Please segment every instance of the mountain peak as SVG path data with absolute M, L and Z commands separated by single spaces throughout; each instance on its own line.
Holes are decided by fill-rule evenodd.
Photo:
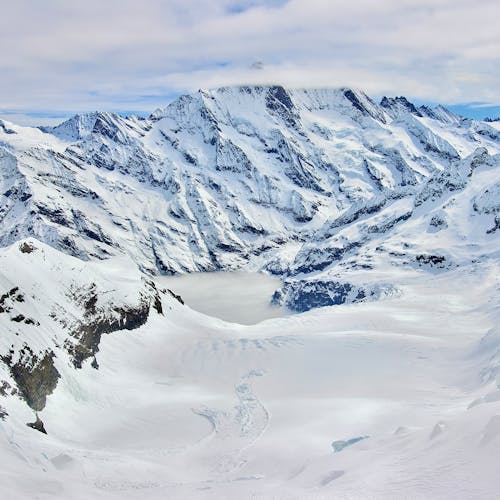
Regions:
M 394 97 L 388 97 L 384 96 L 379 104 L 384 108 L 394 117 L 398 116 L 401 114 L 410 113 L 419 117 L 423 116 L 421 112 L 417 109 L 415 105 L 409 101 L 406 97 L 402 96 Z
M 77 141 L 87 137 L 91 133 L 97 119 L 101 113 L 97 111 L 80 114 L 76 114 L 58 125 L 54 126 L 43 126 L 38 128 L 44 132 L 50 133 L 64 140 Z
M 454 113 L 441 104 L 434 107 L 422 106 L 419 109 L 424 115 L 442 122 L 456 125 L 460 123 L 462 119 L 462 117 Z

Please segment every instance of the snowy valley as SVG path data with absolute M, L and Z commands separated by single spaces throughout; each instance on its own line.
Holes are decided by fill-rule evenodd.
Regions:
M 374 100 L 356 89 L 288 89 L 278 86 L 223 87 L 183 96 L 146 118 L 102 112 L 78 115 L 55 127 L 23 127 L 0 120 L 0 458 L 0 488 L 12 498 L 310 498 L 496 498 L 500 482 L 500 314 L 499 310 L 500 204 L 500 125 L 458 117 L 443 107 L 416 106 L 402 97 Z

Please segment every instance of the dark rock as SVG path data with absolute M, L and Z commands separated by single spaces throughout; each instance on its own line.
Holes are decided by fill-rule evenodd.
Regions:
M 60 246 L 61 250 L 66 253 L 70 255 L 80 257 L 81 259 L 81 254 L 80 256 L 81 251 L 76 244 L 73 238 L 72 238 L 68 236 L 63 236 L 62 238 L 58 239 L 58 246 Z
M 118 127 L 114 122 L 112 116 L 106 113 L 98 113 L 94 126 L 92 130 L 92 134 L 100 135 L 108 138 L 114 142 L 121 144 L 126 144 L 126 140 Z
M 60 225 L 66 227 L 73 227 L 72 222 L 67 216 L 68 215 L 63 209 L 51 207 L 42 203 L 38 203 L 35 205 L 38 213 L 39 214 L 45 217 L 51 222 L 55 224 Z
M 365 115 L 369 115 L 367 111 L 363 105 L 351 89 L 347 89 L 345 90 L 344 91 L 344 95 L 358 111 Z
M 13 307 L 12 303 L 13 301 L 21 303 L 25 301 L 23 293 L 19 293 L 19 287 L 15 287 L 0 296 L 0 313 L 3 313 L 12 311 Z M 18 322 L 25 320 L 25 316 L 19 315 L 10 320 Z
M 154 282 L 150 281 L 152 282 L 148 282 L 149 286 L 154 290 L 154 294 L 152 302 L 152 306 L 157 312 L 159 314 L 163 315 L 163 308 L 161 298 L 159 293 Z
M 446 220 L 443 218 L 437 215 L 436 215 L 432 217 L 429 223 L 429 225 L 436 228 L 444 226 L 447 226 Z
M 389 220 L 386 223 L 382 224 L 373 225 L 368 227 L 367 230 L 370 233 L 383 233 L 388 231 L 394 227 L 401 222 L 408 220 L 412 216 L 412 211 L 407 213 Z
M 271 302 L 278 305 L 284 305 L 294 312 L 304 312 L 314 308 L 320 307 L 331 306 L 377 299 L 384 295 L 393 294 L 398 292 L 396 288 L 389 284 L 372 284 L 356 285 L 346 282 L 319 280 L 301 280 L 297 281 L 288 281 L 284 283 L 283 287 L 275 292 Z
M 95 223 L 91 221 L 86 217 L 84 213 L 78 210 L 72 209 L 71 214 L 73 218 L 73 226 L 83 235 L 95 241 L 102 243 L 106 245 L 113 246 L 113 242 L 111 238 L 107 235 L 104 232 L 100 225 Z
M 293 103 L 289 95 L 285 89 L 281 86 L 273 86 L 270 87 L 266 96 L 266 105 L 272 109 L 276 109 L 276 102 L 280 104 L 285 108 L 291 111 L 293 107 Z
M 264 228 L 255 226 L 253 225 L 247 224 L 241 226 L 237 228 L 237 230 L 243 233 L 258 235 L 263 235 L 267 234 L 267 232 Z
M 314 248 L 308 251 L 306 258 L 293 269 L 294 274 L 306 273 L 305 274 L 315 271 L 321 271 L 325 269 L 333 263 L 342 260 L 345 254 L 346 254 L 353 249 L 360 246 L 360 242 L 347 242 L 344 247 Z
M 85 301 L 84 306 L 85 309 L 87 314 L 95 314 L 96 312 L 96 307 L 97 301 L 98 299 L 97 294 L 95 291 L 95 284 L 93 284 L 89 298 Z
M 183 155 L 185 160 L 189 163 L 196 166 L 198 163 L 196 159 L 193 156 L 186 152 L 184 152 Z
M 57 175 L 45 172 L 37 173 L 37 177 L 44 185 L 57 186 L 72 194 L 74 196 L 82 198 L 89 198 L 95 200 L 100 198 L 95 191 L 89 189 L 78 182 L 75 176 L 61 175 Z M 62 162 L 68 161 L 73 164 L 75 162 L 69 157 L 64 156 L 58 159 Z M 74 166 L 78 166 L 78 164 Z
M 24 242 L 20 244 L 19 249 L 22 253 L 26 253 L 27 254 L 31 253 L 36 250 L 36 247 L 28 242 Z
M 376 105 L 367 95 L 362 96 L 374 107 L 371 110 L 365 106 L 353 90 L 347 88 L 343 88 L 343 93 L 345 97 L 352 105 L 356 109 L 364 116 L 369 116 L 384 123 L 386 122 L 385 118 L 383 114 L 377 111 L 375 111 Z
M 157 295 L 156 295 L 153 302 L 153 307 L 157 312 L 158 314 L 162 314 L 163 316 L 163 309 L 161 300 L 159 296 Z
M 54 364 L 53 360 L 55 356 L 53 351 L 46 351 L 37 355 L 32 350 L 30 347 L 25 345 L 20 351 L 19 361 L 13 363 L 13 354 L 12 350 L 8 355 L 1 356 L 1 360 L 8 366 L 12 377 L 16 383 L 19 390 L 19 394 L 33 410 L 38 411 L 42 410 L 45 406 L 46 402 L 46 397 L 52 393 L 56 386 L 60 375 Z
M 331 230 L 342 227 L 352 223 L 358 220 L 362 217 L 366 215 L 370 215 L 375 213 L 379 211 L 387 204 L 387 200 L 377 200 L 379 201 L 372 202 L 360 208 L 355 208 L 342 215 L 336 219 L 325 234 L 326 239 L 337 232 Z
M 405 97 L 401 96 L 393 98 L 389 98 L 384 96 L 380 103 L 381 106 L 389 110 L 395 109 L 393 107 L 398 107 L 402 108 L 415 115 L 419 117 L 423 116 L 421 112 L 416 108 L 414 104 L 407 100 Z
M 25 424 L 29 427 L 34 429 L 42 433 L 47 434 L 43 423 L 39 417 L 40 416 L 36 415 L 36 421 L 31 423 L 29 423 Z
M 493 228 L 492 227 L 485 232 L 488 234 L 492 234 L 496 232 L 498 230 L 500 230 L 500 216 L 496 215 L 495 215 Z
M 14 130 L 7 127 L 4 122 L 0 120 L 0 128 L 4 133 L 9 134 L 18 134 Z
M 218 139 L 216 142 L 216 165 L 215 167 L 217 171 L 228 171 L 245 174 L 249 179 L 251 176 L 251 172 L 253 168 L 252 164 L 243 150 L 238 146 L 228 139 L 222 140 Z
M 115 307 L 110 311 L 108 315 L 93 317 L 90 312 L 88 319 L 81 322 L 71 333 L 72 337 L 76 339 L 76 343 L 67 342 L 65 346 L 69 353 L 72 357 L 75 368 L 81 368 L 83 361 L 90 357 L 94 357 L 99 350 L 99 346 L 102 335 L 111 333 L 122 330 L 132 330 L 140 327 L 146 323 L 149 315 L 150 304 L 148 300 L 143 300 L 137 307 Z
M 1 380 L 0 391 L 0 396 L 5 397 L 6 397 L 11 389 L 11 385 L 7 381 L 3 380 L 2 382 Z
M 167 288 L 167 292 L 174 298 L 183 305 L 185 305 L 185 303 L 181 296 L 174 293 L 172 290 L 168 289 Z
M 266 107 L 269 112 L 282 118 L 288 126 L 297 129 L 299 128 L 299 118 L 289 94 L 287 92 L 282 86 L 270 86 L 266 95 Z
M 416 260 L 419 264 L 434 265 L 438 265 L 443 264 L 446 260 L 447 259 L 443 256 L 424 254 L 420 254 L 416 256 Z
M 290 309 L 296 312 L 304 312 L 314 308 L 335 305 L 339 305 L 345 303 L 347 298 L 353 290 L 353 286 L 349 283 L 344 283 L 332 281 L 324 281 L 318 280 L 309 282 L 294 282 L 286 283 L 282 289 L 275 292 L 272 299 L 272 303 L 277 304 L 284 304 Z M 358 301 L 364 298 L 364 293 L 362 296 L 358 293 L 356 298 L 352 301 Z
M 241 252 L 241 248 L 237 247 L 237 246 L 225 243 L 217 243 L 216 248 L 224 252 L 231 253 L 239 253 Z

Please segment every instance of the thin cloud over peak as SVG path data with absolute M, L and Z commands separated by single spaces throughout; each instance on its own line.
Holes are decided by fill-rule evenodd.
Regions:
M 447 0 L 383 0 L 376 2 L 365 0 L 346 2 L 335 0 L 279 0 L 183 1 L 91 0 L 75 2 L 20 0 L 3 6 L 0 24 L 0 41 L 4 49 L 0 58 L 0 111 L 37 112 L 49 110 L 60 113 L 102 109 L 147 111 L 165 103 L 165 97 L 203 87 L 273 82 L 295 87 L 354 85 L 376 95 L 398 93 L 419 99 L 437 101 L 449 104 L 479 101 L 500 105 L 499 70 L 500 38 L 497 23 L 500 7 L 497 1 Z

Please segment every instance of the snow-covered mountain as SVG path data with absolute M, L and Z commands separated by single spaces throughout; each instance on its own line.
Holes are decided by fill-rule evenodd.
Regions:
M 182 97 L 145 119 L 100 112 L 76 116 L 56 127 L 28 128 L 0 121 L 0 419 L 4 471 L 0 483 L 29 499 L 40 484 L 47 496 L 70 498 L 132 498 L 142 489 L 159 498 L 229 498 L 241 490 L 249 497 L 363 497 L 364 487 L 376 497 L 443 498 L 465 475 L 477 478 L 463 490 L 465 498 L 488 498 L 496 489 L 494 463 L 498 462 L 500 345 L 498 309 L 500 238 L 500 125 L 461 118 L 443 107 L 417 107 L 403 97 L 384 97 L 380 103 L 353 89 L 292 90 L 277 86 L 219 88 Z M 245 327 L 192 312 L 175 293 L 162 287 L 157 275 L 236 269 L 268 272 L 283 282 L 271 299 L 297 313 L 331 305 L 342 305 Z M 458 456 L 453 467 L 442 462 Z M 30 479 L 19 486 L 19 474 Z
M 415 196 L 426 183 L 448 171 L 452 178 L 459 162 L 483 146 L 492 157 L 499 152 L 500 134 L 492 125 L 460 118 L 443 109 L 417 108 L 403 98 L 383 99 L 380 106 L 362 93 L 351 90 L 286 90 L 281 87 L 241 87 L 204 91 L 180 98 L 164 109 L 159 109 L 147 119 L 125 118 L 109 113 L 80 114 L 54 128 L 43 128 L 44 132 L 4 124 L 0 131 L 2 178 L 2 246 L 31 235 L 75 257 L 102 258 L 121 253 L 129 254 L 142 269 L 149 272 L 173 273 L 236 268 L 252 264 L 259 268 L 278 260 L 282 269 L 291 265 L 303 243 L 316 240 L 324 227 L 349 213 L 368 210 L 392 200 Z
M 165 108 L 155 111 L 148 119 L 126 118 L 106 112 L 78 115 L 56 127 L 33 130 L 5 124 L 0 130 L 2 175 L 1 244 L 6 245 L 31 236 L 80 259 L 101 259 L 127 253 L 143 271 L 154 274 L 244 268 L 262 269 L 288 278 L 287 285 L 275 298 L 297 310 L 344 301 L 347 291 L 353 299 L 392 290 L 392 286 L 353 286 L 337 273 L 380 256 L 386 262 L 399 252 L 405 261 L 421 264 L 431 255 L 438 254 L 451 266 L 457 263 L 454 255 L 441 256 L 443 243 L 453 254 L 455 246 L 446 238 L 465 238 L 475 245 L 477 232 L 463 228 L 459 236 L 452 223 L 445 226 L 449 210 L 443 206 L 477 180 L 468 174 L 478 166 L 495 170 L 499 162 L 500 132 L 491 124 L 460 118 L 442 107 L 417 107 L 402 97 L 382 99 L 380 106 L 361 92 L 349 89 L 329 90 L 289 90 L 278 86 L 223 88 L 181 97 Z M 495 239 L 498 222 L 498 183 L 485 176 L 477 194 L 490 199 L 488 206 L 463 207 L 467 221 L 482 220 L 481 239 Z M 412 244 L 400 235 L 417 226 L 433 234 L 419 247 L 401 248 L 402 243 Z M 336 284 L 324 285 L 326 279 L 317 276 L 319 271 L 337 275 Z M 304 297 L 317 289 L 317 297 Z M 445 221 L 439 227 L 430 222 Z M 389 250 L 388 241 L 397 242 Z
M 329 90 L 287 90 L 280 86 L 223 88 L 181 97 L 165 108 L 155 111 L 148 119 L 126 118 L 109 113 L 79 114 L 58 126 L 41 131 L 4 124 L 0 130 L 2 199 L 0 244 L 7 245 L 19 239 L 32 236 L 64 252 L 85 259 L 100 259 L 119 254 L 128 254 L 144 272 L 165 274 L 250 267 L 288 276 L 329 268 L 348 254 L 362 254 L 367 243 L 413 223 L 412 214 L 433 187 L 449 192 L 464 189 L 469 177 L 462 172 L 464 161 L 494 166 L 498 163 L 500 132 L 490 124 L 461 118 L 442 108 L 416 107 L 403 97 L 382 99 L 380 106 L 363 93 L 349 89 Z M 346 234 L 346 225 L 364 219 L 369 236 Z M 489 229 L 495 229 L 498 206 L 486 209 Z M 411 260 L 420 254 L 406 252 Z M 445 177 L 450 188 L 442 184 Z

